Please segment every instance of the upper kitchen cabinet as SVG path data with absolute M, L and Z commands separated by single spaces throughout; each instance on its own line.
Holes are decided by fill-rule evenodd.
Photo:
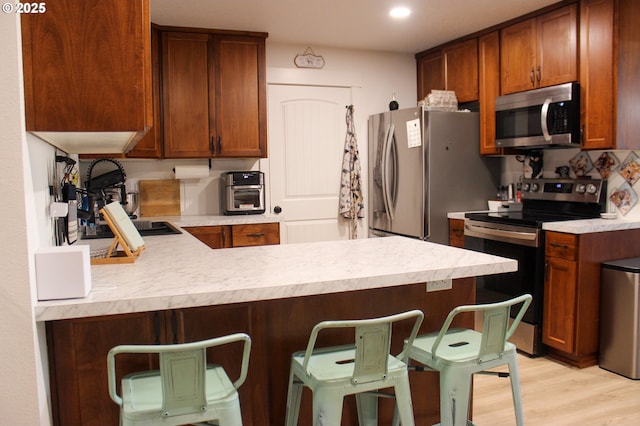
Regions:
M 126 154 L 126 158 L 163 158 L 162 141 L 161 111 L 160 100 L 160 36 L 157 28 L 152 28 L 151 32 L 152 64 L 152 99 L 153 125 L 149 130 L 139 141 L 132 150 Z
M 505 94 L 570 82 L 577 80 L 577 4 L 573 4 L 515 24 L 502 29 L 500 46 L 501 58 L 501 91 Z
M 152 125 L 151 62 L 151 38 L 148 0 L 119 1 L 115 0 L 59 0 L 46 4 L 46 13 L 22 15 L 22 31 L 26 130 L 69 153 L 122 153 L 130 150 Z
M 580 73 L 581 95 L 581 121 L 583 128 L 582 149 L 613 149 L 626 150 L 637 149 L 640 145 L 637 136 L 640 131 L 639 112 L 636 93 L 638 93 L 637 70 L 640 66 L 640 53 L 636 47 L 640 38 L 640 3 L 633 0 L 583 0 L 581 4 L 580 19 Z
M 421 54 L 416 55 L 417 65 L 417 80 L 418 101 L 422 100 L 428 96 L 432 89 L 441 90 L 445 89 L 442 67 L 442 55 L 439 50 L 422 56 Z
M 179 32 L 168 31 L 162 33 L 162 70 L 164 158 L 267 157 L 266 120 L 265 34 L 249 35 L 237 35 L 196 32 Z
M 479 92 L 480 136 L 480 154 L 485 155 L 501 154 L 502 149 L 496 146 L 495 98 L 500 95 L 500 41 L 498 31 L 494 31 L 478 38 L 478 70 Z
M 451 45 L 442 49 L 442 57 L 443 71 L 445 86 L 445 90 L 450 90 L 455 92 L 459 103 L 474 101 L 478 100 L 478 41 L 476 38 Z
M 423 54 L 416 55 L 417 63 L 418 89 L 418 100 L 422 100 L 433 90 L 454 90 L 459 103 L 478 100 L 478 42 L 476 38 L 469 40 L 448 45 L 441 49 Z

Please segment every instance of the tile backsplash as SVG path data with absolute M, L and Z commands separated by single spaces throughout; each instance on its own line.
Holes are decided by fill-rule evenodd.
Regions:
M 556 178 L 568 175 L 569 178 L 589 177 L 608 180 L 607 190 L 608 210 L 617 212 L 618 218 L 640 220 L 640 150 L 634 151 L 611 150 L 605 151 L 581 151 L 577 149 L 548 149 L 543 151 L 543 164 L 541 177 L 550 178 Z M 527 169 L 528 159 L 524 156 L 508 156 L 503 159 L 502 183 L 516 182 L 531 171 Z

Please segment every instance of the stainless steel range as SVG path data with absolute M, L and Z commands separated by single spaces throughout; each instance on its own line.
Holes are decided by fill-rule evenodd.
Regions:
M 469 213 L 465 214 L 465 248 L 518 260 L 518 271 L 511 273 L 477 278 L 477 303 L 487 303 L 505 300 L 528 292 L 533 295 L 533 301 L 512 340 L 520 350 L 532 355 L 540 355 L 544 352 L 541 340 L 543 296 L 545 268 L 544 255 L 544 232 L 541 228 L 545 222 L 564 221 L 599 217 L 600 213 L 605 211 L 606 199 L 606 180 L 592 179 L 524 179 L 522 187 L 522 210 L 509 212 Z

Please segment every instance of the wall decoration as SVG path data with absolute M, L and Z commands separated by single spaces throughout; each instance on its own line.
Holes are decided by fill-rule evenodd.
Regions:
M 587 152 L 581 151 L 569 161 L 570 166 L 577 177 L 582 177 L 586 176 L 593 168 L 593 164 Z
M 596 170 L 601 174 L 602 179 L 607 179 L 617 168 L 619 164 L 619 161 L 613 152 L 603 152 L 598 158 L 595 162 L 595 166 Z
M 634 190 L 628 182 L 624 182 L 619 188 L 615 188 L 612 192 L 610 198 L 611 201 L 623 215 L 626 215 L 637 202 L 638 201 L 638 197 Z
M 311 48 L 307 46 L 307 49 L 301 54 L 296 55 L 294 59 L 295 65 L 299 68 L 313 68 L 318 69 L 323 68 L 325 62 L 323 57 L 315 54 Z
M 632 186 L 640 179 L 640 160 L 637 155 L 632 151 L 626 158 L 620 166 L 619 171 L 620 175 Z

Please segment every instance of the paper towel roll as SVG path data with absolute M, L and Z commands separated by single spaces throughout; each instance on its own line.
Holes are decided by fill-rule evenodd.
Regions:
M 175 179 L 200 179 L 209 177 L 209 167 L 206 165 L 185 165 L 181 166 L 175 166 Z

